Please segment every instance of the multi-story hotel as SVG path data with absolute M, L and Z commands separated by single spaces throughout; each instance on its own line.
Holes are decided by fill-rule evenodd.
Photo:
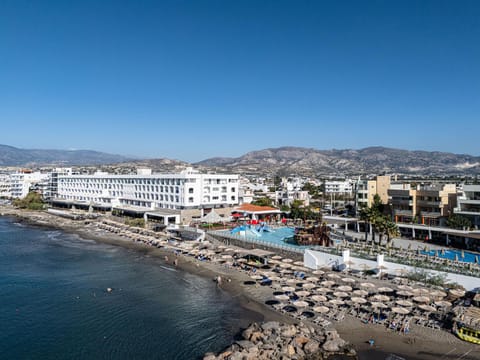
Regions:
M 462 194 L 457 199 L 458 204 L 454 211 L 456 214 L 468 217 L 471 221 L 473 226 L 478 229 L 480 226 L 480 185 L 464 185 Z
M 108 209 L 119 209 L 158 210 L 163 209 L 176 210 L 224 208 L 229 208 L 238 204 L 239 184 L 238 175 L 212 174 L 202 174 L 189 168 L 179 173 L 173 174 L 152 174 L 150 169 L 140 169 L 136 175 L 114 175 L 98 172 L 92 175 L 58 175 L 58 183 L 57 198 L 66 202 L 78 203 Z
M 397 184 L 392 184 L 388 191 L 389 199 L 389 204 L 392 208 L 395 222 L 411 222 L 434 226 L 442 225 L 442 220 L 446 218 L 452 213 L 456 203 L 457 193 L 455 184 L 434 184 L 422 185 L 424 184 L 413 185 L 406 183 L 399 183 Z

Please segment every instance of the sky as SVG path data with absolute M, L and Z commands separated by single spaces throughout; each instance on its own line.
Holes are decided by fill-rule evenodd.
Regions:
M 193 162 L 216 156 L 236 157 L 250 151 L 283 146 L 299 146 L 320 149 L 358 149 L 370 146 L 383 146 L 412 150 L 442 151 L 480 155 L 480 1 L 405 0 L 363 1 L 242 0 L 68 1 L 0 0 L 0 143 L 22 148 L 61 149 L 88 149 L 143 158 L 170 158 Z

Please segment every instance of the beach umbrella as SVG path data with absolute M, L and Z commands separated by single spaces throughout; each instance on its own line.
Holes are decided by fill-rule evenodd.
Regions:
M 383 309 L 390 307 L 382 302 L 375 302 L 375 301 L 370 303 L 373 308 L 378 308 L 376 309 L 385 308 Z
M 413 303 L 407 300 L 398 300 L 397 299 L 396 304 L 406 307 L 409 307 L 413 306 Z
M 360 286 L 366 288 L 372 289 L 376 287 L 373 283 L 367 282 L 363 282 L 365 283 L 361 283 Z
M 295 293 L 297 296 L 304 297 L 310 295 L 310 292 L 303 290 L 299 291 L 295 291 Z
M 358 296 L 363 297 L 368 296 L 369 293 L 367 291 L 360 289 L 356 290 L 354 290 L 352 294 L 356 296 Z
M 318 282 L 319 280 L 319 278 L 317 277 L 312 276 L 308 277 L 304 280 L 311 282 Z
M 328 307 L 324 306 L 316 306 L 315 308 L 314 306 L 312 310 L 318 313 L 327 313 L 331 310 Z
M 339 291 L 344 292 L 350 292 L 352 291 L 352 287 L 347 285 L 342 285 L 344 286 L 340 286 L 336 289 Z
M 281 263 L 279 266 L 284 269 L 290 268 L 292 266 L 288 263 Z
M 341 280 L 346 283 L 355 283 L 356 281 L 355 279 L 347 277 L 343 278 Z
M 436 309 L 436 308 L 429 305 L 423 304 L 422 304 L 417 307 L 424 311 L 429 313 L 432 312 L 438 311 Z
M 322 293 L 328 293 L 333 292 L 333 290 L 329 288 L 323 287 L 319 287 L 321 288 L 317 288 L 316 291 Z
M 430 296 L 437 298 L 443 298 L 447 296 L 447 295 L 448 294 L 443 291 L 438 290 L 434 290 L 430 292 Z
M 351 301 L 357 304 L 362 304 L 367 303 L 367 300 L 361 297 L 353 297 L 352 296 Z
M 378 294 L 371 297 L 371 299 L 375 301 L 381 302 L 385 302 L 390 300 L 390 297 L 385 295 Z
M 329 287 L 334 285 L 336 283 L 333 281 L 329 280 L 325 280 L 320 283 L 320 284 L 325 287 Z
M 430 302 L 430 298 L 425 296 L 415 296 L 417 297 L 413 297 L 412 300 L 419 303 L 428 303 Z
M 396 295 L 402 296 L 409 297 L 414 295 L 413 292 L 412 292 L 405 290 L 400 290 L 402 291 L 397 291 Z
M 378 287 L 378 292 L 384 293 L 388 293 L 393 292 L 393 289 L 392 289 L 388 287 L 380 287 L 379 289 Z
M 315 275 L 323 275 L 325 272 L 322 270 L 314 270 L 312 273 Z
M 272 255 L 271 259 L 276 260 L 280 260 L 283 258 L 281 256 L 277 255 L 273 256 Z
M 289 279 L 288 280 L 287 278 L 286 283 L 290 284 L 294 284 L 298 282 L 298 279 L 292 278 Z
M 268 278 L 273 281 L 280 281 L 281 279 L 280 277 L 276 276 L 269 276 Z
M 309 303 L 305 301 L 301 300 L 297 300 L 299 301 L 294 301 L 292 304 L 297 307 L 305 307 L 309 306 Z
M 393 306 L 392 311 L 398 314 L 405 315 L 409 313 L 411 311 L 406 308 L 402 307 L 394 307 Z
M 288 258 L 285 258 L 281 260 L 283 263 L 293 263 L 293 260 Z
M 427 289 L 423 288 L 417 288 L 412 290 L 412 293 L 417 296 L 426 295 L 430 293 L 431 292 Z
M 331 273 L 327 275 L 328 278 L 333 279 L 338 279 L 342 278 L 337 274 L 333 273 Z
M 323 302 L 327 301 L 327 297 L 326 297 L 322 295 L 314 295 L 310 297 L 312 298 L 311 299 L 315 301 Z
M 249 277 L 255 280 L 259 280 L 263 279 L 263 276 L 259 275 L 252 275 Z
M 232 259 L 232 256 L 228 254 L 224 255 L 222 255 L 222 259 Z
M 303 266 L 304 264 L 304 262 L 302 261 L 296 261 L 292 264 L 299 266 Z
M 437 306 L 444 308 L 451 307 L 452 305 L 452 303 L 447 301 L 441 300 L 437 301 L 436 301 L 433 303 Z
M 346 303 L 342 300 L 338 299 L 331 299 L 333 300 L 329 300 L 329 304 L 330 303 L 334 305 L 342 305 Z
M 344 298 L 349 296 L 346 292 L 338 291 L 336 292 L 334 292 L 333 295 L 339 298 Z
M 404 290 L 411 291 L 414 289 L 410 286 L 406 285 L 399 285 L 396 287 L 400 290 Z
M 307 284 L 303 284 L 302 288 L 307 289 L 312 289 L 316 287 L 316 285 L 312 283 L 305 283 Z
M 295 290 L 295 288 L 294 287 L 286 286 L 281 288 L 283 289 L 282 290 L 286 292 L 294 292 Z
M 275 298 L 279 300 L 284 301 L 289 300 L 289 296 L 284 294 L 280 294 L 282 295 L 275 295 Z
M 454 297 L 461 297 L 465 295 L 465 291 L 460 289 L 450 289 L 449 292 L 450 295 Z

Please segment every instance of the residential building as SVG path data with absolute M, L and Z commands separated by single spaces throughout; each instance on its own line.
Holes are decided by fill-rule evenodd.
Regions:
M 457 206 L 454 210 L 454 213 L 463 216 L 467 217 L 471 220 L 472 224 L 476 229 L 480 228 L 480 185 L 464 185 L 461 194 L 457 200 Z
M 452 213 L 456 204 L 457 192 L 455 184 L 422 184 L 412 185 L 407 183 L 392 184 L 388 191 L 389 201 L 395 222 L 408 222 L 419 223 L 424 225 L 437 226 L 442 225 L 445 219 Z

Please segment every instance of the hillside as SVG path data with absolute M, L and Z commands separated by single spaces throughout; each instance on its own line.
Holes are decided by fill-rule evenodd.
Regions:
M 0 145 L 0 166 L 34 166 L 49 165 L 62 166 L 85 165 L 94 165 L 116 163 L 128 160 L 128 158 L 123 156 L 88 150 L 51 150 L 29 149 L 22 149 L 5 145 Z
M 329 175 L 367 174 L 394 173 L 429 175 L 480 174 L 480 158 L 468 155 L 439 152 L 413 151 L 380 147 L 372 147 L 356 150 L 351 149 L 339 150 L 319 150 L 310 148 L 294 147 L 281 147 L 250 152 L 237 158 L 214 158 L 201 161 L 197 165 L 243 173 L 248 172 L 262 172 L 282 174 Z

